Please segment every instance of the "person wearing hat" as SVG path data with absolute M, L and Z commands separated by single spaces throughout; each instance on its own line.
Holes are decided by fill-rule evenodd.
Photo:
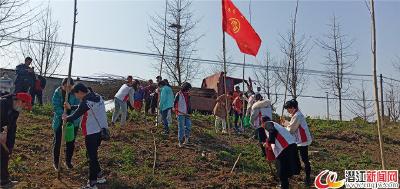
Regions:
M 97 184 L 102 184 L 106 182 L 106 178 L 103 176 L 98 158 L 98 149 L 101 143 L 101 129 L 108 129 L 107 116 L 104 101 L 101 96 L 92 91 L 90 88 L 81 83 L 77 83 L 73 88 L 71 92 L 80 100 L 80 104 L 77 106 L 71 106 L 68 102 L 64 103 L 64 107 L 68 110 L 77 110 L 70 115 L 64 114 L 62 115 L 62 119 L 67 122 L 73 122 L 78 119 L 82 116 L 81 126 L 83 135 L 85 139 L 85 143 L 89 165 L 89 180 L 86 186 L 81 187 L 87 189 L 97 189 Z
M 295 175 L 298 175 L 300 171 L 300 166 L 298 163 L 299 160 L 295 138 L 290 134 L 290 132 L 281 125 L 277 123 L 272 121 L 270 117 L 265 116 L 262 118 L 263 122 L 263 127 L 259 127 L 265 132 L 264 137 L 260 137 L 260 141 L 266 141 L 261 143 L 265 148 L 266 156 L 268 157 L 272 155 L 275 159 L 277 170 L 277 174 L 280 180 L 281 186 L 282 189 L 289 189 L 289 178 Z
M 64 78 L 62 82 L 60 87 L 55 90 L 52 97 L 52 104 L 54 113 L 53 115 L 52 128 L 54 133 L 53 144 L 53 165 L 54 169 L 58 170 L 59 166 L 60 150 L 61 146 L 62 128 L 62 116 L 64 112 L 64 104 L 66 93 L 66 91 L 71 91 L 72 86 L 74 85 L 74 81 L 71 79 L 68 86 L 68 78 Z M 73 155 L 75 139 L 80 125 L 80 119 L 78 119 L 73 122 L 74 128 L 74 140 L 70 141 L 71 142 L 66 142 L 65 159 L 65 166 L 69 169 L 73 169 L 72 160 Z M 68 93 L 68 100 L 69 104 L 74 105 L 78 105 L 79 101 L 72 93 Z M 67 114 L 68 115 L 72 114 L 75 111 L 68 111 Z
M 8 163 L 15 143 L 16 131 L 17 126 L 16 123 L 20 112 L 24 109 L 31 110 L 31 103 L 32 97 L 27 93 L 17 93 L 15 94 L 11 94 L 4 96 L 0 98 L 0 144 L 0 185 L 1 187 L 10 185 L 12 182 L 9 177 L 8 167 Z
M 288 113 L 290 114 L 291 118 L 290 122 L 285 120 L 281 120 L 282 123 L 291 134 L 295 137 L 298 148 L 297 148 L 300 154 L 303 163 L 305 167 L 305 173 L 306 175 L 305 180 L 305 184 L 310 187 L 311 183 L 311 176 L 310 178 L 311 170 L 311 165 L 309 161 L 308 151 L 308 147 L 312 142 L 312 136 L 305 117 L 301 112 L 298 107 L 298 103 L 294 98 L 293 100 L 287 101 L 284 106 Z
M 190 134 L 191 130 L 191 122 L 190 115 L 192 110 L 191 109 L 190 95 L 189 92 L 190 91 L 192 87 L 190 83 L 186 82 L 182 84 L 181 89 L 176 95 L 174 102 L 174 109 L 177 116 L 178 126 L 178 146 L 182 148 L 182 144 L 184 145 L 189 143 Z M 185 138 L 185 140 L 183 143 L 183 138 Z

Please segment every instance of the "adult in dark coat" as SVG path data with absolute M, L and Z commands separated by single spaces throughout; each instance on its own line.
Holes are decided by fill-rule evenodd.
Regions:
M 30 109 L 31 105 L 31 96 L 27 93 L 18 93 L 16 94 L 11 94 L 0 98 L 0 143 L 1 144 L 0 149 L 0 178 L 1 176 L 0 185 L 2 187 L 11 184 L 9 177 L 8 166 L 9 159 L 14 147 L 15 142 L 16 130 L 17 125 L 16 124 L 19 114 L 22 109 Z
M 18 65 L 15 70 L 16 71 L 15 90 L 14 92 L 16 93 L 23 92 L 29 92 L 29 89 L 34 87 L 35 76 L 33 68 L 30 67 L 30 66 L 32 62 L 32 58 L 28 57 L 26 58 L 25 59 L 25 63 Z

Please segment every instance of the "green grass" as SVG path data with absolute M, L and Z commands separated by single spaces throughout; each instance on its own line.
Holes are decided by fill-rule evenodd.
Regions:
M 31 112 L 34 115 L 40 115 L 49 117 L 53 116 L 53 108 L 51 104 L 43 104 L 42 106 L 36 105 L 33 106 Z

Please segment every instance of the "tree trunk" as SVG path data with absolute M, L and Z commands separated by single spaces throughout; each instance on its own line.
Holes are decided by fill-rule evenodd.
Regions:
M 376 59 L 377 61 L 376 54 L 376 28 L 375 17 L 374 4 L 374 0 L 370 0 L 371 8 L 371 17 L 372 23 L 371 27 L 372 31 L 372 56 L 373 76 L 373 83 L 374 89 L 373 87 L 375 104 L 376 113 L 377 129 L 379 141 L 380 154 L 381 162 L 382 169 L 385 170 L 385 162 L 383 145 L 383 141 L 381 131 L 381 120 L 379 102 L 377 78 L 377 73 L 376 69 L 377 65 Z

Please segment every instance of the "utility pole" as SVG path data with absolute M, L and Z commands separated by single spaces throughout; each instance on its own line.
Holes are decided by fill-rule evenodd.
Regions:
M 384 95 L 383 97 L 384 92 L 382 91 L 384 91 L 383 86 L 383 77 L 381 73 L 380 76 L 380 91 L 381 107 L 381 111 L 382 117 L 381 115 L 382 123 L 384 123 L 384 121 L 385 117 L 384 119 L 385 114 L 384 111 L 385 113 L 384 108 Z
M 330 120 L 329 105 L 329 95 L 327 91 L 326 94 L 326 100 L 327 114 L 327 120 L 329 121 Z

